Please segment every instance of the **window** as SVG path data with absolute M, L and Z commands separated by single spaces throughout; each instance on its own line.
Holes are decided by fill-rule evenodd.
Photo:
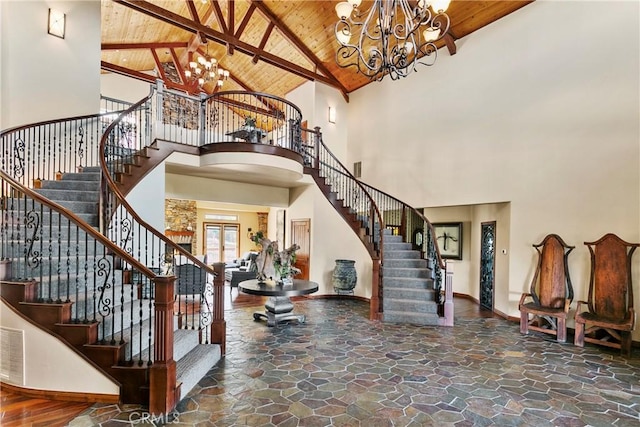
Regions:
M 236 215 L 215 214 L 214 214 L 205 214 L 204 218 L 206 219 L 204 220 L 221 221 L 233 221 L 237 222 L 238 220 L 238 216 Z
M 205 232 L 204 251 L 210 263 L 217 262 L 231 262 L 239 257 L 239 224 L 225 224 L 205 223 L 204 228 Z

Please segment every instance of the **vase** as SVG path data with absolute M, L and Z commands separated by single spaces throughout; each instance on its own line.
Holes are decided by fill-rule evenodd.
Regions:
M 353 289 L 355 288 L 357 280 L 357 275 L 355 267 L 355 260 L 338 259 L 335 260 L 336 264 L 332 277 L 332 284 L 336 293 L 353 293 Z
M 281 278 L 281 282 L 283 286 L 286 286 L 293 285 L 293 276 L 290 274 L 287 275 Z

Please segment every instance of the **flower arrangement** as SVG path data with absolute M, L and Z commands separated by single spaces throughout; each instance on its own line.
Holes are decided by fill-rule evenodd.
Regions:
M 290 247 L 282 251 L 278 250 L 277 242 L 273 242 L 265 237 L 263 231 L 259 231 L 250 237 L 252 241 L 261 247 L 261 251 L 256 260 L 258 268 L 257 280 L 262 281 L 275 279 L 279 283 L 285 280 L 289 280 L 296 274 L 300 273 L 299 269 L 293 266 L 296 260 L 296 252 L 300 247 L 296 244 L 291 245 Z

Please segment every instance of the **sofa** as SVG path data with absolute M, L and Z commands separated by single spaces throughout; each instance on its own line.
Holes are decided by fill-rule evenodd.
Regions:
M 251 252 L 246 255 L 246 260 L 244 257 L 239 259 L 237 263 L 227 263 L 225 266 L 225 281 L 228 282 L 231 288 L 237 287 L 240 282 L 247 280 L 255 279 L 258 273 L 256 261 L 258 254 L 257 252 Z
M 250 258 L 252 254 L 257 254 L 257 252 L 253 251 L 248 251 L 250 252 L 245 252 L 241 257 L 229 262 L 225 262 L 225 268 L 226 270 L 236 268 L 236 269 L 242 267 L 248 267 L 250 262 Z

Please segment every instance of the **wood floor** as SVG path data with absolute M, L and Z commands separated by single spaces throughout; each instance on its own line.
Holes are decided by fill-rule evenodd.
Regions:
M 57 401 L 25 397 L 9 391 L 0 389 L 0 424 L 4 427 L 30 426 L 35 427 L 42 426 L 50 427 L 65 426 L 93 404 Z M 261 306 L 266 302 L 266 297 L 261 297 L 238 293 L 236 288 L 229 292 L 225 292 L 225 309 Z M 482 318 L 495 316 L 491 311 L 480 308 L 478 304 L 469 299 L 456 297 L 454 300 L 456 317 L 469 317 Z

